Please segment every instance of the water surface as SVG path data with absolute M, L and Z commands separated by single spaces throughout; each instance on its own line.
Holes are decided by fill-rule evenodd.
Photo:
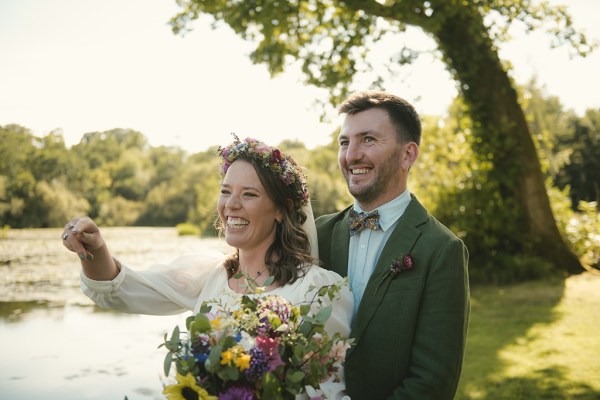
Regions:
M 150 316 L 125 314 L 102 310 L 81 293 L 79 286 L 79 262 L 77 256 L 62 247 L 60 237 L 62 229 L 9 230 L 8 238 L 0 241 L 0 398 L 13 400 L 26 399 L 99 399 L 161 399 L 163 377 L 162 366 L 165 350 L 157 348 L 166 332 L 178 324 L 183 326 L 187 313 L 177 316 Z M 168 263 L 178 255 L 214 250 L 230 251 L 222 240 L 191 237 L 178 237 L 174 228 L 103 228 L 103 235 L 112 253 L 124 264 L 132 268 L 141 270 L 158 263 Z

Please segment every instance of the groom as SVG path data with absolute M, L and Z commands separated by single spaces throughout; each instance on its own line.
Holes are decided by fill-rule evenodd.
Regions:
M 345 366 L 347 392 L 353 400 L 406 399 L 452 399 L 456 392 L 462 365 L 470 307 L 467 266 L 468 252 L 462 241 L 427 212 L 407 187 L 408 174 L 419 153 L 421 126 L 418 114 L 411 105 L 399 97 L 383 92 L 357 92 L 346 99 L 338 109 L 344 117 L 339 138 L 339 167 L 355 200 L 353 205 L 338 213 L 322 216 L 316 220 L 320 256 L 326 267 L 348 277 L 355 299 L 355 314 L 351 334 L 356 343 L 348 353 Z

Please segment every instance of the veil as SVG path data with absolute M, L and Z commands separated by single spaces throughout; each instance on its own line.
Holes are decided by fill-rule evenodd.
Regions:
M 309 239 L 310 243 L 310 252 L 311 256 L 318 259 L 319 257 L 317 233 L 314 217 L 310 200 L 309 200 L 303 208 L 303 210 L 307 216 L 306 220 L 302 225 L 302 227 L 305 231 Z

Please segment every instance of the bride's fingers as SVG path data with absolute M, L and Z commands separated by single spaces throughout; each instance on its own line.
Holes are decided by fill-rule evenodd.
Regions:
M 78 237 L 78 233 L 73 231 L 67 228 L 62 234 L 63 244 L 66 248 L 73 252 L 77 253 L 81 260 L 86 259 L 87 253 L 82 243 Z
M 88 217 L 80 217 L 82 218 L 77 218 L 73 225 L 73 230 L 77 232 L 82 232 L 91 233 L 98 232 L 99 230 L 96 224 L 95 224 L 93 220 Z
M 91 251 L 97 250 L 102 244 L 102 240 L 97 233 L 90 234 L 85 232 L 78 232 L 79 239 L 84 251 L 85 258 L 91 261 L 94 257 Z

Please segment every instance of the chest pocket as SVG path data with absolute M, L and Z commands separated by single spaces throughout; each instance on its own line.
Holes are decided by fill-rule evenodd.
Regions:
M 413 276 L 404 276 L 400 275 L 399 277 L 393 278 L 389 284 L 386 294 L 403 291 L 417 290 L 421 290 L 423 285 L 423 281 L 422 277 L 417 275 Z

